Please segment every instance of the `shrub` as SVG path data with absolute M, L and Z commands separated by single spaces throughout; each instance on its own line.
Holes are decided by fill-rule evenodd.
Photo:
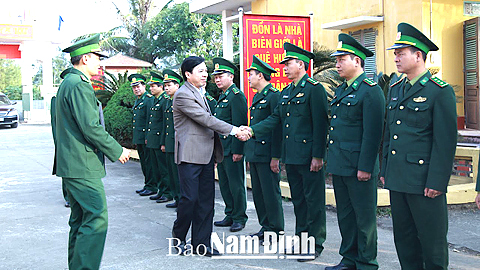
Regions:
M 132 92 L 129 82 L 124 82 L 118 89 L 108 102 L 104 110 L 105 125 L 106 131 L 110 133 L 122 146 L 133 149 L 134 147 L 132 143 L 133 129 L 133 122 L 132 124 L 133 115 L 132 108 L 135 102 L 135 97 Z

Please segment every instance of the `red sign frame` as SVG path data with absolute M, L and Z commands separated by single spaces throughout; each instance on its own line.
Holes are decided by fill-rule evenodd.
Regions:
M 243 67 L 245 69 L 251 66 L 253 55 L 255 55 L 273 67 L 278 72 L 272 75 L 271 83 L 274 87 L 281 90 L 291 82 L 283 73 L 283 64 L 278 63 L 284 58 L 284 51 L 283 46 L 284 42 L 290 42 L 308 51 L 312 51 L 311 30 L 311 18 L 307 16 L 290 16 L 268 15 L 244 14 L 243 17 Z M 249 108 L 251 106 L 253 97 L 257 91 L 251 88 L 248 81 L 248 72 L 244 71 L 245 73 L 243 84 L 244 84 L 244 92 L 246 96 Z M 310 67 L 307 74 L 311 75 L 311 69 Z

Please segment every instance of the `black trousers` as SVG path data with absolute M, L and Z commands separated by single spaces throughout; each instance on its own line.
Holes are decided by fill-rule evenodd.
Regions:
M 200 243 L 210 248 L 210 243 L 213 224 L 215 188 L 214 179 L 214 161 L 213 157 L 207 165 L 202 164 L 182 163 L 178 165 L 178 170 L 181 196 L 177 210 L 177 218 L 174 223 L 173 228 L 174 235 L 182 241 L 186 241 L 186 236 L 191 225 L 192 228 L 192 238 L 191 243 L 195 249 Z

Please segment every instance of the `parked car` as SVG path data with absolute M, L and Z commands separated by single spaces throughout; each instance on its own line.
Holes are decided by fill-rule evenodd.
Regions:
M 13 128 L 17 128 L 19 121 L 19 116 L 18 111 L 14 108 L 15 102 L 10 101 L 6 95 L 0 92 L 0 125 L 9 125 Z

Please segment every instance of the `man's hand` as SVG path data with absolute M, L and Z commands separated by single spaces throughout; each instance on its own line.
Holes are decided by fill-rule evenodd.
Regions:
M 310 169 L 310 171 L 315 172 L 317 172 L 322 169 L 323 165 L 323 159 L 319 158 L 312 158 Z
M 442 194 L 443 194 L 443 192 L 428 188 L 425 188 L 424 191 L 424 196 L 431 198 L 434 198 Z
M 127 162 L 129 160 L 130 156 L 130 150 L 127 149 L 123 147 L 123 150 L 121 155 L 118 160 L 123 164 Z
M 165 152 L 165 145 L 162 145 L 161 147 L 161 151 L 164 152 Z
M 236 135 L 234 136 L 238 139 L 242 141 L 246 141 L 252 137 L 252 132 L 250 127 L 242 126 L 240 126 Z
M 384 186 L 385 184 L 385 177 L 380 177 L 380 181 L 381 181 Z
M 233 154 L 232 157 L 233 162 L 237 162 L 241 160 L 243 157 L 243 155 L 237 154 Z
M 366 172 L 358 170 L 357 175 L 358 180 L 361 181 L 368 181 L 371 177 L 371 173 Z
M 475 199 L 476 204 L 479 209 L 480 209 L 480 192 L 478 193 L 477 194 L 477 195 Z
M 270 163 L 270 167 L 272 171 L 272 172 L 277 173 L 281 172 L 280 171 L 279 160 L 277 159 L 272 159 Z

